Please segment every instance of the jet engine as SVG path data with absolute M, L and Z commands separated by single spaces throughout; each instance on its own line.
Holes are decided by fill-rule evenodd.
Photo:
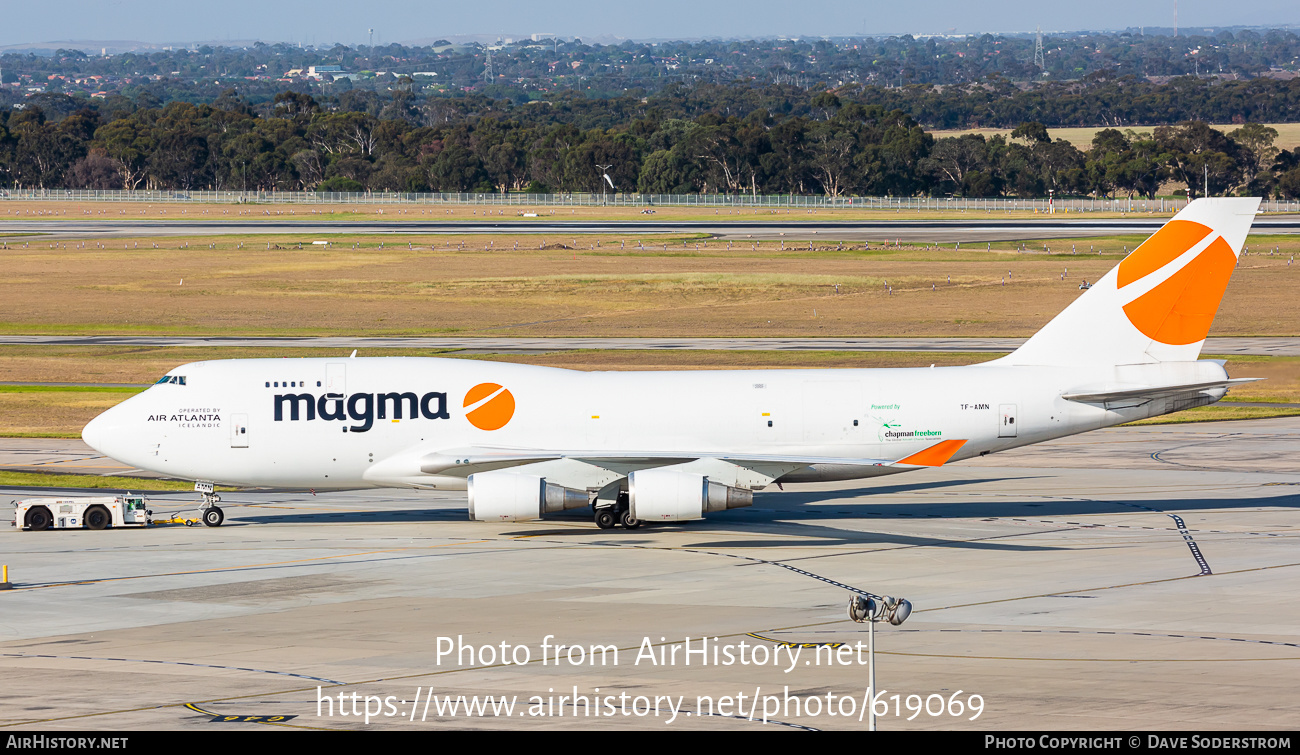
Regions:
M 701 519 L 705 512 L 714 512 L 750 506 L 753 502 L 753 491 L 711 481 L 704 475 L 668 468 L 638 470 L 629 476 L 629 500 L 631 517 L 648 522 L 679 521 Z
M 591 502 L 587 493 L 547 482 L 544 478 L 533 475 L 512 473 L 508 471 L 491 471 L 468 476 L 468 494 L 469 516 L 470 520 L 504 522 L 540 519 L 544 514 L 588 506 Z

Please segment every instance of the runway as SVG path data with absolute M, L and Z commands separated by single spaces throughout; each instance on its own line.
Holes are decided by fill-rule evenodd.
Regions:
M 1001 220 L 997 219 L 948 220 L 788 221 L 609 221 L 605 222 L 520 220 L 480 221 L 329 221 L 233 218 L 226 220 L 111 220 L 52 218 L 44 220 L 0 218 L 0 238 L 20 234 L 39 234 L 50 239 L 162 236 L 202 236 L 236 234 L 301 235 L 308 241 L 310 236 L 391 235 L 612 234 L 703 234 L 727 239 L 882 242 L 887 240 L 928 241 L 937 243 L 982 242 L 1047 238 L 1076 238 L 1125 234 L 1152 233 L 1166 222 L 1167 218 Z M 1300 234 L 1300 219 L 1290 216 L 1256 218 L 1255 234 Z
M 1300 476 L 1292 464 L 1300 445 L 1300 418 L 1283 419 L 1110 429 L 954 465 L 870 482 L 795 486 L 759 493 L 753 506 L 687 524 L 601 532 L 580 513 L 536 523 L 501 525 L 466 522 L 463 494 L 385 491 L 226 494 L 226 526 L 34 533 L 0 530 L 0 546 L 17 590 L 0 592 L 0 672 L 6 680 L 0 727 L 18 730 L 173 728 L 199 731 L 266 727 L 266 723 L 212 723 L 213 714 L 294 716 L 274 725 L 350 729 L 865 729 L 857 715 L 866 684 L 865 660 L 854 649 L 866 627 L 846 620 L 844 586 L 909 598 L 916 610 L 903 626 L 877 628 L 878 684 L 890 701 L 880 729 L 1294 730 L 1300 697 L 1300 603 L 1285 598 L 1300 589 Z M 752 649 L 746 663 L 667 655 L 687 638 Z M 451 711 L 444 704 L 461 696 L 518 696 L 515 710 Z M 393 702 L 371 719 L 338 713 L 338 693 Z M 155 513 L 184 507 L 192 494 L 156 494 Z M 593 714 L 587 702 L 595 695 L 615 695 L 614 712 Z M 474 658 L 438 650 L 457 641 L 474 648 Z M 519 656 L 484 658 L 484 647 L 529 652 Z M 831 647 L 817 657 L 817 643 L 848 643 L 838 662 Z M 616 696 L 643 700 L 624 714 Z
M 595 337 L 562 338 L 444 337 L 228 337 L 0 335 L 0 345 L 178 347 L 342 348 L 351 349 L 423 349 L 478 353 L 540 353 L 575 350 L 683 350 L 762 351 L 854 351 L 973 352 L 1010 353 L 1027 339 L 1015 338 L 629 338 Z M 1210 337 L 1201 352 L 1210 355 L 1300 356 L 1300 337 Z

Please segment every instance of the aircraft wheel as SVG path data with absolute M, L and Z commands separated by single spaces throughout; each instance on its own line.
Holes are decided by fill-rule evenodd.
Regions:
M 220 507 L 212 506 L 203 511 L 202 521 L 205 525 L 211 527 L 218 527 L 224 522 L 224 513 Z
M 641 520 L 634 518 L 629 510 L 623 511 L 620 522 L 624 528 L 630 530 L 639 528 L 641 525 Z
M 41 506 L 37 506 L 29 509 L 25 518 L 25 525 L 30 530 L 49 530 L 52 524 L 52 515 L 48 508 Z
M 107 510 L 101 506 L 92 506 L 86 510 L 83 518 L 83 522 L 86 528 L 92 530 L 102 530 L 111 526 L 111 516 Z
M 602 508 L 595 513 L 595 522 L 600 529 L 609 529 L 614 528 L 617 522 L 613 512 L 609 508 Z

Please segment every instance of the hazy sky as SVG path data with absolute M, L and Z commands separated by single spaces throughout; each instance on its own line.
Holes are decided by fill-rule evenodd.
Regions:
M 1130 26 L 1172 26 L 1174 0 L 1087 0 L 1065 3 L 1048 0 L 915 0 L 911 2 L 881 2 L 877 0 L 651 0 L 479 0 L 475 2 L 435 0 L 312 0 L 303 3 L 269 0 L 45 0 L 41 2 L 6 1 L 0 25 L 0 45 L 65 40 L 128 40 L 183 43 L 202 40 L 251 39 L 321 44 L 366 42 L 368 29 L 374 27 L 377 44 L 464 34 L 497 34 L 513 36 L 541 33 L 577 36 L 613 35 L 634 38 L 676 38 L 872 34 L 1023 31 L 1039 26 L 1046 30 L 1119 29 Z M 1254 0 L 1248 3 L 1219 0 L 1179 0 L 1179 26 L 1188 29 L 1208 25 L 1300 25 L 1300 3 L 1295 0 Z

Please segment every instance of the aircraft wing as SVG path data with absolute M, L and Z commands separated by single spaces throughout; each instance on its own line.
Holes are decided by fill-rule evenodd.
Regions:
M 734 454 L 704 451 L 694 452 L 669 452 L 582 450 L 551 451 L 482 447 L 470 447 L 430 453 L 421 459 L 420 470 L 426 474 L 454 474 L 465 469 L 469 473 L 563 459 L 571 459 L 601 466 L 625 466 L 635 469 L 681 464 L 703 459 L 714 459 L 747 466 L 777 465 L 782 466 L 809 466 L 817 464 L 848 464 L 860 466 L 876 466 L 892 464 L 894 460 L 800 455 L 768 454 Z
M 419 459 L 420 473 L 432 475 L 465 475 L 498 469 L 570 460 L 626 474 L 634 470 L 702 462 L 718 462 L 745 468 L 773 479 L 796 469 L 818 466 L 855 467 L 893 467 L 908 468 L 944 465 L 964 444 L 966 440 L 945 440 L 905 457 L 892 459 L 790 454 L 726 453 L 711 451 L 677 452 L 589 450 L 579 449 L 554 451 L 546 450 L 481 447 L 470 447 L 446 450 L 428 454 Z
M 430 476 L 467 478 L 471 475 L 506 469 L 547 479 L 555 484 L 578 489 L 590 489 L 603 486 L 641 470 L 672 467 L 750 489 L 760 489 L 791 473 L 811 469 L 848 479 L 876 476 L 923 467 L 943 466 L 967 441 L 955 439 L 940 442 L 898 459 L 775 453 L 730 453 L 715 451 L 663 451 L 588 449 L 540 449 L 482 446 L 473 446 L 428 452 L 414 449 L 375 463 L 364 473 L 367 480 L 380 483 L 422 486 Z

